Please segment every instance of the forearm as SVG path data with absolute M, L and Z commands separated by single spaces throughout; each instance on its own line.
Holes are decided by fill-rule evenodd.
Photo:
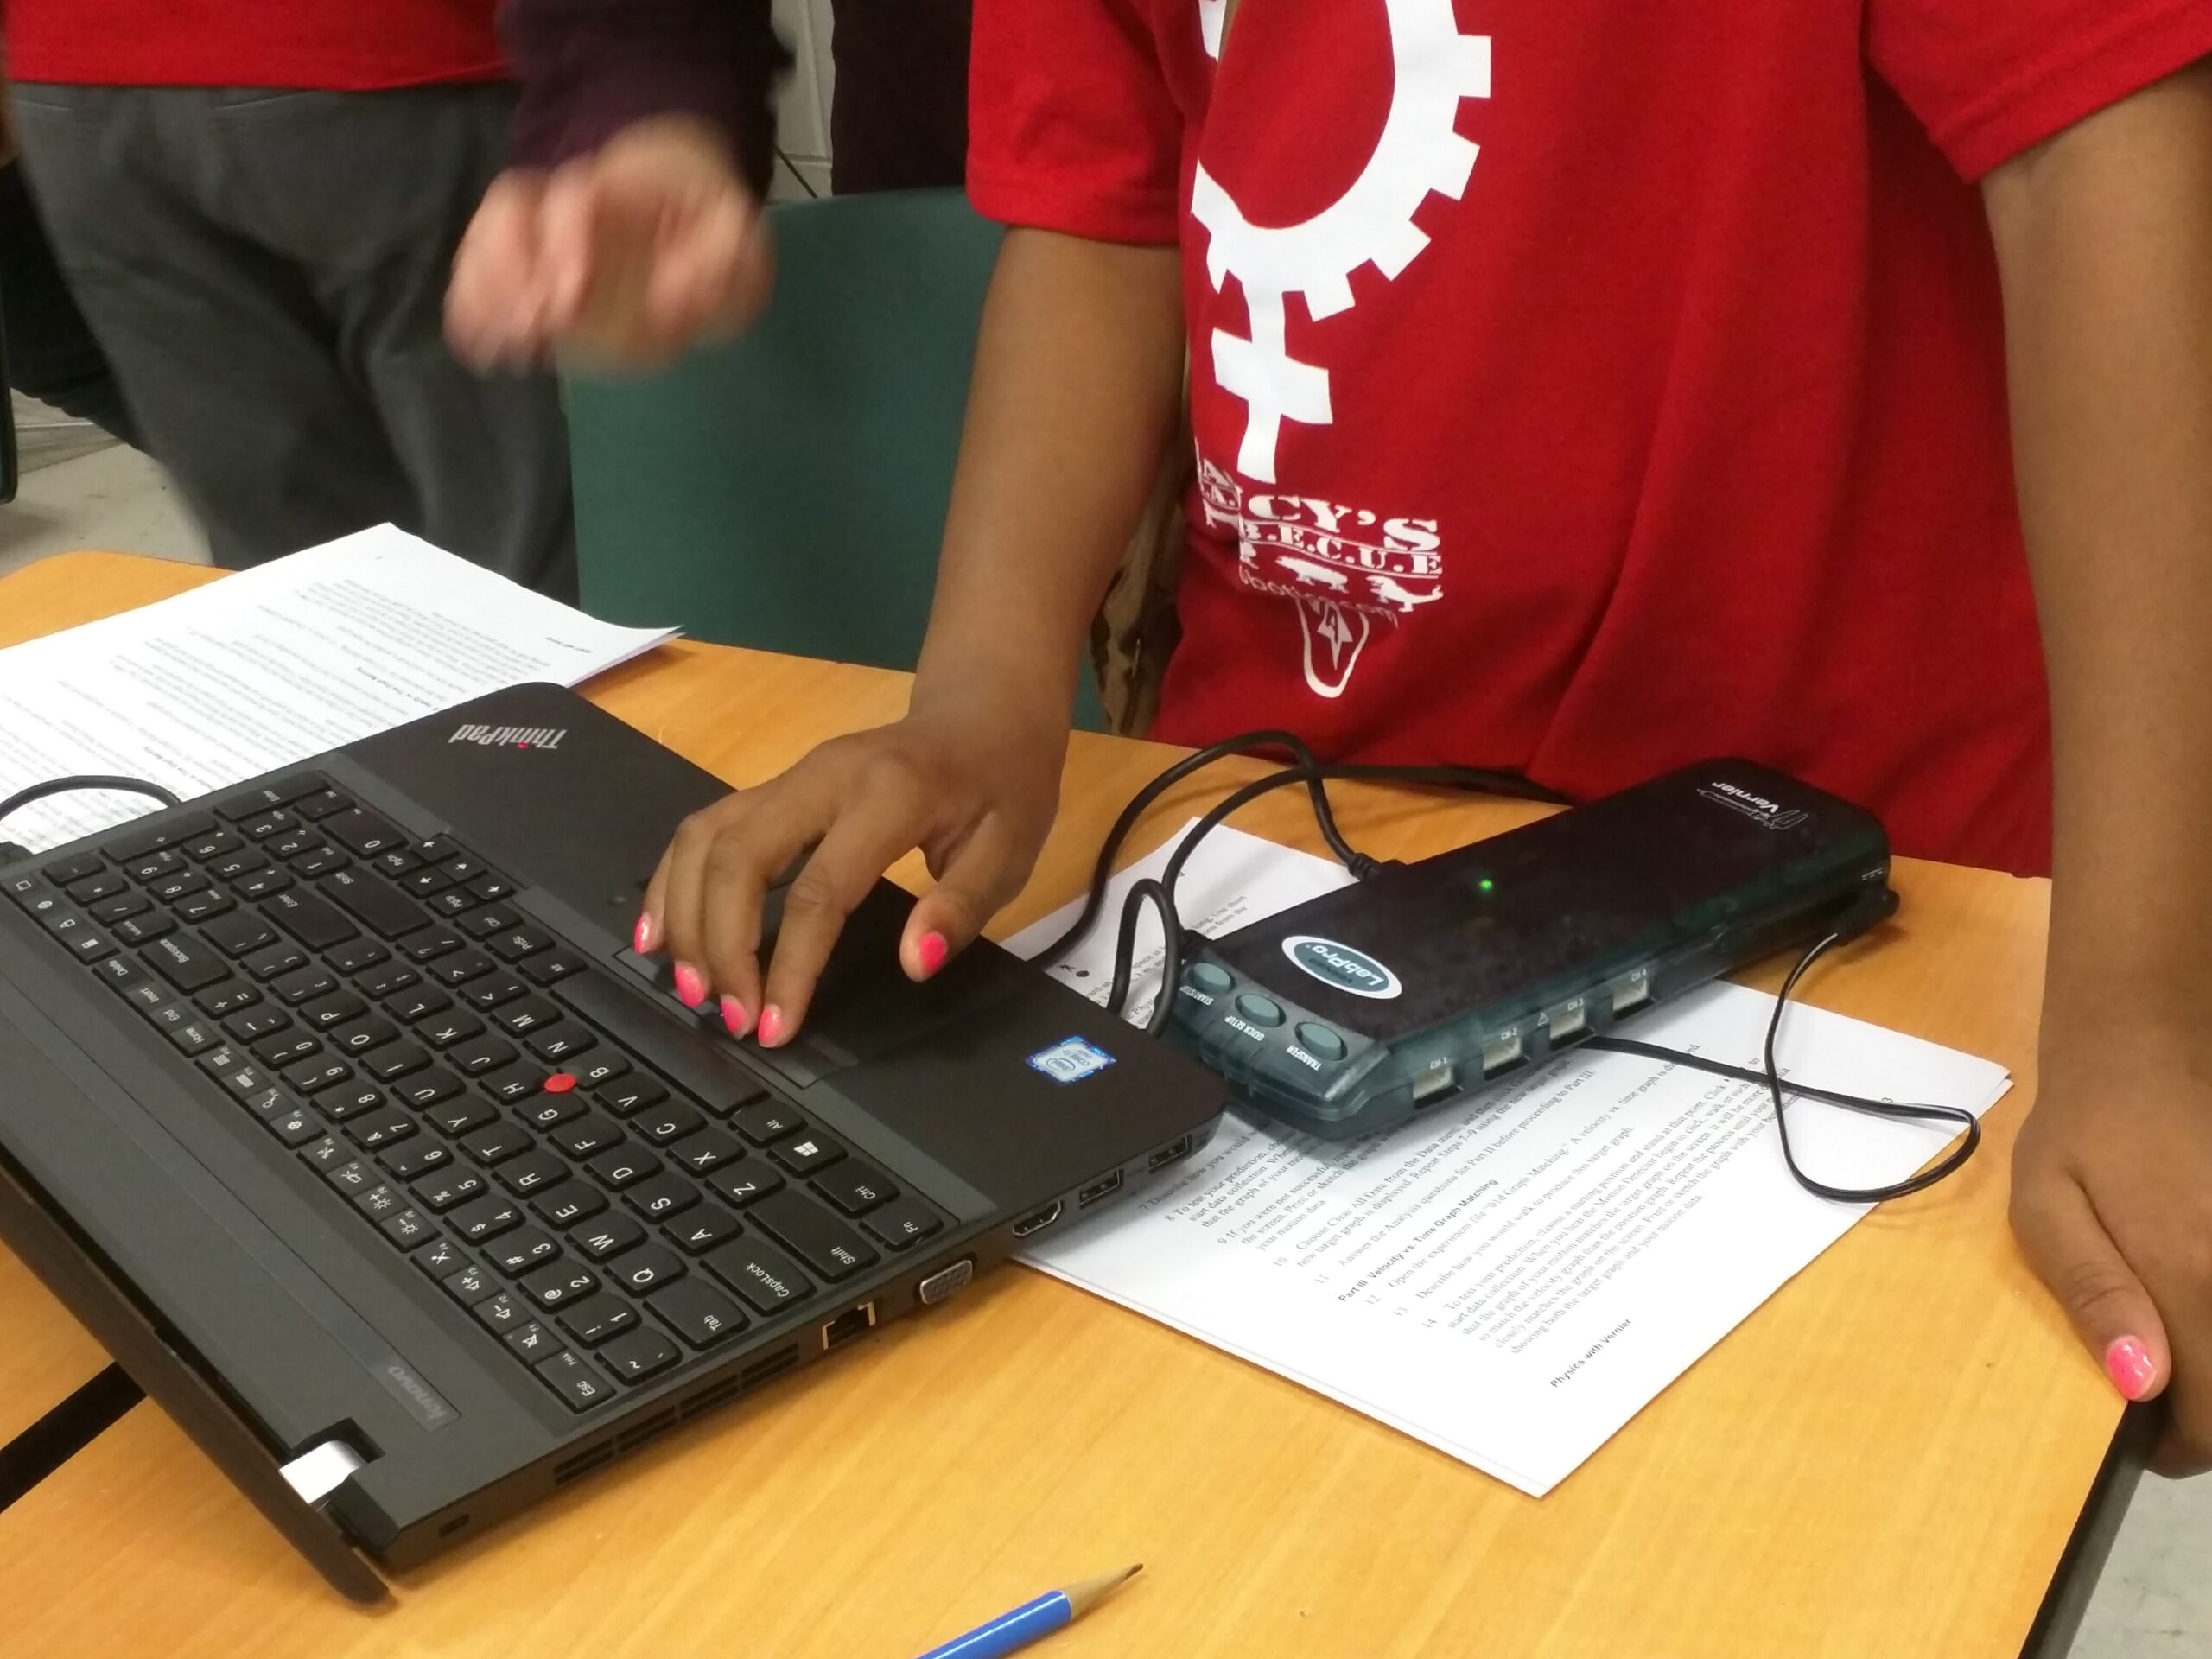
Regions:
M 1177 251 L 1105 244 L 1018 229 L 1007 236 L 986 304 L 931 619 L 918 673 L 916 702 L 977 690 L 1034 700 L 1046 715 L 1067 715 L 1090 624 L 1152 489 L 1179 407 L 1184 336 Z
M 2017 474 L 2050 681 L 2056 786 L 2053 915 L 2045 1027 L 2191 1022 L 2212 953 L 2212 71 L 2202 64 L 2084 122 L 1995 174 L 1985 188 L 2004 278 Z
M 512 135 L 513 160 L 525 166 L 550 166 L 597 149 L 618 130 L 650 118 L 675 116 L 697 118 L 728 143 L 756 194 L 765 194 L 773 162 L 772 89 L 792 60 L 771 23 L 769 0 L 502 0 L 498 15 L 501 40 L 523 92 Z

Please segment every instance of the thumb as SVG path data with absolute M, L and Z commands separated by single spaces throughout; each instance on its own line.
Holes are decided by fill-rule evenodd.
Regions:
M 974 941 L 991 918 L 1020 890 L 1027 874 L 1004 834 L 988 820 L 949 858 L 935 884 L 916 901 L 901 939 L 901 963 L 910 977 L 918 981 L 932 977 L 950 957 Z
M 2107 1232 L 2086 1192 L 2072 1179 L 2061 1177 L 2016 1186 L 2012 1207 L 2014 1229 L 2029 1262 L 2056 1295 L 2074 1326 L 2122 1396 L 2138 1402 L 2162 1393 L 2172 1374 L 2167 1336 L 2153 1300 Z

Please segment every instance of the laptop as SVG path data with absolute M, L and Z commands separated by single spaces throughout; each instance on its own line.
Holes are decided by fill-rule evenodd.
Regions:
M 894 948 L 910 899 L 881 883 L 854 916 L 798 1040 L 775 1052 L 737 1042 L 673 1000 L 664 965 L 627 948 L 644 886 L 676 823 L 727 787 L 561 687 L 527 684 L 0 870 L 0 1234 L 337 1589 L 364 1601 L 385 1593 L 372 1564 L 414 1565 L 678 1426 L 900 1318 L 939 1306 L 1029 1235 L 1116 1200 L 1209 1139 L 1224 1102 L 1220 1080 L 990 944 L 978 944 L 925 986 L 905 979 Z

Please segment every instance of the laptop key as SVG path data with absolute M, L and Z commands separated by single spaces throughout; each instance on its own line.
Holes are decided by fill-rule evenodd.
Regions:
M 279 1070 L 296 1064 L 322 1052 L 322 1043 L 308 1033 L 289 1029 L 251 1044 L 251 1050 L 256 1058 L 263 1065 L 273 1070 Z
M 441 1287 L 464 1306 L 471 1306 L 499 1293 L 497 1281 L 481 1264 L 473 1263 L 439 1281 Z
M 249 1009 L 223 1020 L 223 1030 L 234 1043 L 252 1045 L 291 1026 L 291 1017 L 280 1009 L 264 1007 Z M 200 1005 L 203 1008 L 207 1006 L 203 998 Z
M 312 1030 L 327 1031 L 346 1024 L 367 1011 L 367 1003 L 352 993 L 340 990 L 313 1001 L 300 1008 L 301 1018 Z
M 823 1168 L 845 1156 L 845 1147 L 833 1138 L 816 1129 L 777 1143 L 769 1149 L 772 1156 L 789 1172 L 804 1175 Z
M 620 1127 L 594 1113 L 558 1126 L 548 1137 L 573 1160 L 582 1161 L 620 1142 L 623 1137 Z
M 881 1173 L 857 1160 L 848 1159 L 814 1180 L 814 1189 L 845 1215 L 857 1218 L 899 1196 L 898 1187 Z
M 570 1058 L 594 1046 L 597 1040 L 591 1033 L 573 1023 L 563 1021 L 535 1031 L 529 1039 L 529 1046 L 532 1052 L 546 1063 L 566 1063 Z
M 400 947 L 411 961 L 418 964 L 428 964 L 444 956 L 464 949 L 464 940 L 449 928 L 439 926 L 424 932 L 411 935 L 401 944 Z
M 176 922 L 166 913 L 156 912 L 127 919 L 113 925 L 113 938 L 127 945 L 146 944 L 165 937 L 175 929 Z M 81 956 L 87 953 L 80 940 L 74 942 Z
M 513 1046 L 495 1036 L 481 1035 L 464 1040 L 448 1052 L 447 1060 L 468 1076 L 478 1077 L 507 1065 L 516 1058 L 517 1052 Z
M 181 815 L 156 824 L 128 830 L 108 840 L 102 850 L 110 857 L 122 863 L 213 832 L 217 827 L 213 814 L 203 810 Z
M 99 874 L 106 868 L 103 859 L 99 853 L 81 853 L 44 867 L 40 873 L 52 885 L 65 887 Z M 142 849 L 150 851 L 153 847 Z
M 393 1018 L 404 1023 L 414 1024 L 442 1014 L 452 1007 L 452 998 L 444 990 L 430 985 L 417 985 L 385 1000 L 385 1009 Z
M 310 854 L 326 854 L 332 861 L 325 863 L 321 869 L 304 872 L 313 874 L 324 873 L 347 861 L 344 855 L 329 848 L 314 830 L 303 824 L 296 825 L 270 838 L 266 843 L 267 849 L 273 857 L 288 861 L 297 861 Z
M 605 1195 L 585 1182 L 572 1180 L 536 1196 L 531 1203 L 534 1211 L 551 1225 L 564 1228 L 606 1211 L 608 1202 Z
M 363 994 L 376 999 L 384 999 L 418 984 L 420 976 L 412 969 L 395 961 L 386 960 L 371 965 L 368 969 L 358 975 L 355 982 Z
M 404 843 L 405 838 L 387 823 L 357 807 L 324 817 L 320 825 L 324 833 L 350 849 L 358 857 L 367 858 Z
M 730 1120 L 734 1128 L 748 1141 L 758 1146 L 765 1146 L 804 1127 L 804 1121 L 795 1110 L 781 1103 L 772 1101 L 738 1111 Z
M 719 1169 L 708 1176 L 708 1184 L 730 1204 L 741 1209 L 766 1196 L 780 1191 L 785 1185 L 782 1177 L 772 1168 L 759 1160 L 748 1160 Z
M 560 1018 L 560 1010 L 545 998 L 533 994 L 499 1007 L 494 1014 L 495 1020 L 512 1034 L 522 1035 L 552 1024 Z
M 700 1255 L 738 1236 L 741 1230 L 737 1217 L 718 1205 L 707 1204 L 693 1208 L 664 1228 L 664 1235 L 689 1255 Z
M 942 1223 L 935 1211 L 919 1199 L 906 1195 L 868 1214 L 861 1222 L 865 1231 L 893 1250 L 900 1250 L 941 1230 Z
M 380 1184 L 357 1196 L 355 1206 L 373 1221 L 379 1223 L 405 1207 L 404 1198 L 398 1190 L 387 1184 Z
M 413 1043 L 399 1042 L 374 1050 L 362 1058 L 362 1071 L 382 1082 L 394 1082 L 429 1065 L 431 1058 L 426 1050 Z
M 524 1226 L 506 1235 L 486 1252 L 494 1268 L 509 1277 L 516 1276 L 559 1256 L 560 1243 L 536 1226 Z
M 462 931 L 478 941 L 486 940 L 493 934 L 524 925 L 524 918 L 514 910 L 503 905 L 493 905 L 472 914 L 460 923 Z
M 532 1149 L 534 1140 L 518 1125 L 495 1119 L 493 1122 L 461 1139 L 461 1150 L 488 1167 Z
M 333 968 L 343 975 L 358 975 L 373 966 L 389 960 L 390 952 L 387 947 L 372 938 L 357 938 L 334 948 L 327 953 L 326 959 Z
M 648 1304 L 653 1313 L 673 1329 L 686 1345 L 696 1350 L 704 1350 L 742 1330 L 747 1322 L 734 1300 L 696 1275 L 666 1283 L 658 1290 Z
M 457 1165 L 417 1181 L 413 1187 L 419 1203 L 433 1213 L 441 1215 L 459 1205 L 480 1196 L 487 1190 L 484 1177 L 474 1171 Z
M 358 921 L 386 940 L 397 940 L 426 926 L 425 918 L 412 902 L 376 875 L 362 869 L 346 869 L 322 878 L 317 884 L 321 893 L 353 915 Z
M 493 1121 L 497 1116 L 497 1111 L 486 1101 L 464 1096 L 438 1104 L 424 1111 L 425 1119 L 448 1135 L 459 1136 Z
M 569 1163 L 554 1152 L 541 1148 L 525 1153 L 501 1164 L 497 1175 L 500 1183 L 514 1192 L 525 1195 L 552 1186 L 567 1178 Z
M 613 1395 L 613 1387 L 574 1353 L 564 1349 L 535 1365 L 532 1370 L 574 1410 L 582 1411 L 596 1405 Z
M 155 882 L 179 874 L 189 868 L 175 850 L 164 850 L 147 855 L 124 859 L 124 870 L 132 879 L 143 884 Z
M 609 1268 L 610 1278 L 635 1294 L 647 1294 L 663 1284 L 681 1278 L 687 1269 L 682 1258 L 662 1244 L 648 1242 L 620 1255 Z
M 305 966 L 308 959 L 302 950 L 289 941 L 280 940 L 265 947 L 251 952 L 244 959 L 240 966 L 255 980 L 267 983 Z
M 488 1329 L 501 1335 L 532 1322 L 528 1306 L 507 1293 L 503 1292 L 475 1305 L 473 1311 L 479 1320 Z
M 425 1110 L 461 1094 L 465 1089 L 461 1080 L 443 1070 L 435 1068 L 405 1077 L 395 1087 L 393 1091 L 407 1103 L 418 1110 Z
M 324 1126 L 316 1115 L 304 1108 L 296 1108 L 291 1110 L 264 1120 L 270 1131 L 287 1147 L 297 1147 L 316 1140 L 325 1133 Z
M 467 892 L 480 903 L 489 904 L 511 897 L 516 889 L 513 882 L 503 875 L 494 873 L 487 873 L 467 883 Z
M 479 1086 L 502 1103 L 515 1103 L 541 1094 L 546 1073 L 541 1068 L 524 1063 L 510 1065 L 479 1077 Z
M 297 1094 L 310 1095 L 348 1080 L 353 1075 L 351 1066 L 343 1061 L 326 1057 L 302 1061 L 281 1071 L 280 1079 Z
M 445 1051 L 482 1033 L 485 1028 L 481 1020 L 465 1010 L 449 1010 L 418 1025 L 417 1036 L 435 1049 Z
M 671 1217 L 701 1200 L 698 1191 L 691 1182 L 672 1171 L 665 1171 L 624 1190 L 624 1200 L 645 1219 L 656 1221 Z
M 294 879 L 289 871 L 278 867 L 270 867 L 251 873 L 232 883 L 236 893 L 249 899 L 260 899 L 284 891 L 294 886 Z
M 443 1143 L 428 1135 L 418 1135 L 382 1154 L 378 1160 L 390 1173 L 404 1180 L 410 1181 L 450 1163 L 453 1156 L 451 1149 Z
M 461 1205 L 445 1216 L 445 1223 L 467 1243 L 481 1243 L 522 1224 L 522 1213 L 511 1200 L 498 1195 L 487 1194 Z
M 316 1096 L 316 1106 L 330 1119 L 341 1122 L 364 1113 L 378 1110 L 387 1105 L 386 1097 L 375 1087 L 357 1081 L 325 1090 Z
M 416 1252 L 412 1258 L 416 1266 L 434 1280 L 441 1280 L 470 1264 L 471 1258 L 449 1239 L 437 1237 L 426 1248 Z
M 587 1168 L 605 1186 L 617 1191 L 658 1172 L 661 1166 L 659 1159 L 652 1152 L 637 1147 L 618 1146 L 588 1160 Z
M 419 868 L 422 862 L 410 848 L 392 848 L 377 855 L 370 861 L 373 868 L 385 875 L 397 879 Z
M 345 1134 L 365 1150 L 376 1150 L 412 1136 L 416 1131 L 416 1123 L 410 1114 L 395 1108 L 388 1108 L 381 1112 L 359 1116 L 346 1122 Z
M 222 855 L 208 862 L 207 868 L 207 874 L 226 881 L 233 882 L 270 868 L 268 856 L 256 847 L 246 846 Z
M 585 1103 L 572 1091 L 556 1093 L 546 1092 L 524 1101 L 516 1108 L 518 1114 L 532 1129 L 547 1130 L 585 1114 Z
M 454 885 L 454 879 L 440 868 L 432 865 L 420 867 L 402 879 L 399 884 L 404 890 L 420 899 L 427 899 Z
M 379 1175 L 372 1166 L 357 1159 L 323 1169 L 324 1177 L 332 1185 L 350 1195 L 367 1190 L 381 1183 Z
M 509 1349 L 527 1362 L 532 1363 L 559 1351 L 560 1342 L 545 1325 L 533 1320 L 518 1328 L 507 1332 L 502 1338 Z
M 359 928 L 332 903 L 315 893 L 289 891 L 268 900 L 260 907 L 264 914 L 314 951 L 321 951 L 359 936 Z
M 591 1262 L 604 1262 L 645 1242 L 645 1230 L 631 1217 L 614 1214 L 572 1229 L 568 1236 L 575 1248 Z
M 403 1251 L 413 1251 L 429 1243 L 438 1236 L 425 1217 L 416 1210 L 408 1206 L 386 1217 L 380 1223 L 380 1231 Z
M 398 1036 L 397 1027 L 389 1020 L 372 1015 L 342 1026 L 328 1035 L 327 1040 L 335 1050 L 349 1056 L 365 1054 L 386 1046 Z
M 555 942 L 551 936 L 533 925 L 524 924 L 504 929 L 488 937 L 487 941 L 492 950 L 502 959 L 512 963 L 552 947 Z
M 353 1161 L 353 1149 L 326 1134 L 311 1144 L 302 1145 L 298 1153 L 300 1158 L 320 1173 Z M 270 1090 L 270 1094 L 282 1096 L 282 1090 Z
M 265 841 L 298 827 L 298 821 L 292 813 L 281 808 L 270 808 L 238 822 L 238 832 L 256 842 Z
M 579 1300 L 600 1287 L 600 1280 L 590 1269 L 576 1264 L 558 1262 L 532 1271 L 520 1281 L 521 1289 L 541 1307 L 552 1308 Z
M 270 982 L 270 990 L 288 1006 L 296 1007 L 327 995 L 338 990 L 339 980 L 330 970 L 318 963 L 311 963 L 276 977 Z
M 162 940 L 139 954 L 143 963 L 188 996 L 229 976 L 229 963 L 199 936 L 188 931 L 181 931 Z
M 626 1076 L 631 1070 L 631 1062 L 619 1052 L 601 1048 L 588 1059 L 569 1068 L 582 1089 L 594 1090 Z
M 233 821 L 249 817 L 273 807 L 283 806 L 327 786 L 325 779 L 316 773 L 303 772 L 277 778 L 251 787 L 216 804 L 215 810 L 223 818 Z
M 200 993 L 194 999 L 200 1009 L 211 1017 L 220 1019 L 262 1002 L 262 994 L 257 988 L 237 979 L 227 979 L 218 982 Z
M 813 1284 L 788 1256 L 750 1233 L 706 1255 L 703 1264 L 760 1314 L 772 1314 L 813 1294 Z
M 178 902 L 174 907 L 179 918 L 188 923 L 197 923 L 232 912 L 237 908 L 237 901 L 227 893 L 212 888 L 205 892 L 191 895 Z
M 666 1146 L 704 1127 L 706 1120 L 697 1109 L 689 1103 L 679 1099 L 641 1111 L 632 1120 L 631 1128 L 655 1145 Z
M 152 899 L 135 891 L 127 890 L 114 896 L 97 900 L 79 900 L 88 906 L 88 913 L 95 922 L 111 925 L 145 913 L 152 909 Z
M 429 964 L 432 979 L 450 988 L 457 988 L 492 972 L 495 965 L 489 957 L 474 950 L 464 949 L 440 957 Z
M 556 1321 L 577 1343 L 594 1347 L 637 1325 L 639 1318 L 634 1307 L 613 1294 L 599 1293 L 562 1310 Z
M 659 1104 L 668 1099 L 668 1091 L 658 1079 L 645 1074 L 639 1074 L 599 1091 L 594 1096 L 596 1103 L 619 1117 L 627 1118 L 640 1111 Z
M 143 971 L 133 959 L 118 957 L 106 959 L 94 967 L 94 975 L 120 993 L 127 991 L 135 985 L 149 982 Z M 207 1007 L 208 993 L 203 993 L 194 1001 L 213 1017 L 219 1017 L 219 1013 Z
M 572 976 L 582 973 L 589 964 L 581 955 L 565 947 L 526 958 L 521 965 L 524 974 L 539 986 L 551 986 Z
M 458 917 L 474 906 L 477 901 L 466 888 L 454 887 L 438 893 L 429 900 L 429 907 L 441 917 L 449 919 Z
M 879 1253 L 855 1232 L 817 1204 L 791 1191 L 762 1198 L 751 1207 L 747 1218 L 791 1249 L 806 1267 L 830 1281 L 841 1280 L 880 1260 Z
M 292 810 L 304 820 L 315 822 L 346 810 L 354 804 L 329 788 L 322 788 L 290 804 Z
M 675 1363 L 681 1357 L 681 1351 L 671 1340 L 656 1331 L 641 1328 L 615 1338 L 600 1349 L 600 1358 L 624 1382 L 640 1382 Z

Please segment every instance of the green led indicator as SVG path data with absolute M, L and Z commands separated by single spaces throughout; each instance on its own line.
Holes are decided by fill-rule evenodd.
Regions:
M 1489 878 L 1482 878 L 1478 882 L 1479 891 L 1487 893 L 1494 890 L 1494 881 Z

